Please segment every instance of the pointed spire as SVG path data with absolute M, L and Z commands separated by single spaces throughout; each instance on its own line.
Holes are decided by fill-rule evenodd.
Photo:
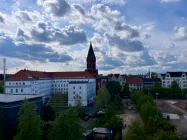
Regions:
M 92 45 L 92 42 L 90 40 L 90 47 L 88 52 L 87 61 L 96 61 L 96 59 Z

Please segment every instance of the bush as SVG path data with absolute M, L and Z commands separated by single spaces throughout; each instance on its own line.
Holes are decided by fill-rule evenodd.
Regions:
M 115 134 L 114 140 L 121 140 L 122 138 L 122 132 L 123 131 L 119 130 L 117 131 L 116 132 L 116 136 Z

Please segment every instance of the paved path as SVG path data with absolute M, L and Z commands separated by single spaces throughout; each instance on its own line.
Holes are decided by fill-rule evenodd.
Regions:
M 178 107 L 174 105 L 169 102 L 166 102 L 169 106 L 176 110 L 180 112 L 184 115 L 187 115 L 187 111 L 183 110 L 183 109 Z
M 124 106 L 124 114 L 122 114 L 121 113 L 120 118 L 122 118 L 124 122 L 124 126 L 125 124 L 126 126 L 122 131 L 122 135 L 125 136 L 127 132 L 129 124 L 130 125 L 131 124 L 133 120 L 140 120 L 139 114 L 138 114 L 136 110 L 131 110 L 127 109 L 127 106 Z

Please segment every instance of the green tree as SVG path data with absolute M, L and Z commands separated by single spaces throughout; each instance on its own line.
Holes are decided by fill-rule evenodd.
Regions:
M 119 82 L 117 81 L 109 81 L 108 83 L 107 81 L 106 87 L 111 95 L 115 95 L 117 93 L 121 93 L 121 90 L 122 88 Z
M 75 102 L 76 106 L 74 107 L 77 111 L 78 112 L 78 116 L 83 116 L 86 112 L 86 108 L 82 105 L 81 101 L 81 97 L 78 95 L 76 95 L 75 98 Z
M 55 113 L 54 108 L 53 110 L 52 106 L 48 105 L 46 106 L 47 105 L 43 105 L 43 120 L 46 121 L 54 121 L 55 119 L 55 115 L 56 117 Z
M 129 90 L 129 85 L 126 83 L 123 87 L 122 95 L 125 96 L 129 96 L 130 91 Z
M 138 101 L 140 97 L 144 96 L 145 94 L 142 92 L 136 91 L 138 92 L 133 92 L 132 95 L 132 99 L 137 105 L 137 101 Z
M 162 88 L 160 84 L 157 82 L 156 81 L 152 87 L 151 87 L 150 91 L 154 96 L 155 94 L 156 93 L 161 93 L 162 92 Z
M 78 118 L 78 114 L 76 110 L 73 108 L 69 108 L 71 109 L 67 109 L 64 116 L 60 115 L 57 117 L 53 124 L 51 129 L 49 133 L 49 140 L 81 140 L 82 138 L 81 127 L 80 123 L 80 119 Z
M 2 84 L 0 84 L 0 93 L 4 93 L 4 89 Z
M 114 115 L 107 121 L 106 126 L 108 128 L 110 128 L 114 130 L 121 130 L 123 127 L 123 121 L 121 120 L 119 116 L 115 115 Z
M 110 96 L 108 90 L 105 88 L 101 88 L 98 90 L 98 94 L 96 98 L 96 103 L 95 104 L 97 108 L 102 108 L 106 105 L 107 105 L 110 99 Z
M 149 119 L 149 117 L 156 116 L 156 106 L 150 103 L 150 101 L 145 102 L 141 107 L 141 111 L 140 113 L 142 120 L 145 122 L 143 123 L 147 123 Z
M 123 139 L 124 140 L 149 140 L 149 139 L 145 131 L 144 127 L 139 121 L 135 120 L 135 122 L 134 120 L 128 128 L 127 133 Z
M 28 101 L 29 100 L 24 100 L 24 102 L 19 111 L 19 119 L 18 130 L 17 134 L 14 138 L 14 140 L 40 140 L 41 138 L 41 134 L 40 121 L 40 117 L 36 112 L 36 106 L 35 104 Z
M 3 128 L 4 126 L 4 119 L 3 115 L 0 115 L 0 140 L 3 140 L 4 138 Z
M 68 95 L 67 94 L 55 93 L 54 93 L 51 101 L 50 104 L 54 109 L 61 107 L 67 106 L 68 99 Z
M 169 131 L 159 130 L 161 131 L 159 131 L 154 135 L 153 140 L 183 140 L 185 139 L 181 137 L 176 134 L 175 132 Z
M 115 96 L 114 100 L 114 104 L 115 108 L 119 108 L 123 106 L 122 99 L 118 94 L 117 96 Z
M 108 106 L 105 110 L 105 118 L 106 122 L 110 120 L 110 118 L 114 115 L 116 115 L 116 111 L 115 110 L 112 106 L 113 105 L 108 105 Z
M 178 98 L 176 99 L 180 98 L 184 98 L 182 94 L 182 93 L 181 89 L 176 81 L 172 81 L 170 88 L 172 89 L 172 97 L 174 98 Z

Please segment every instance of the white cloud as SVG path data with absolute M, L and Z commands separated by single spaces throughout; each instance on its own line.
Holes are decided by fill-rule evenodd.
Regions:
M 179 2 L 181 0 L 160 0 L 161 3 L 168 3 Z
M 187 28 L 183 27 L 175 27 L 174 30 L 177 31 L 174 35 L 173 38 L 178 41 L 187 41 Z

